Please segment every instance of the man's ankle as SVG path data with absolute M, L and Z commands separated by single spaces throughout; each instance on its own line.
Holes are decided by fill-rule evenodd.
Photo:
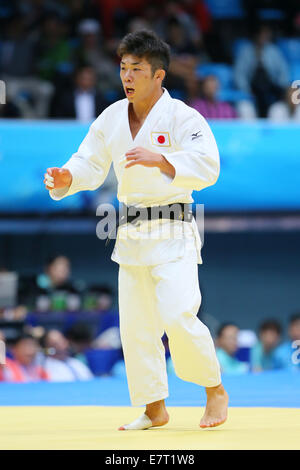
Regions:
M 224 393 L 225 391 L 224 387 L 222 383 L 219 384 L 219 385 L 212 387 L 206 387 L 206 391 L 207 395 L 211 395 L 217 393 Z

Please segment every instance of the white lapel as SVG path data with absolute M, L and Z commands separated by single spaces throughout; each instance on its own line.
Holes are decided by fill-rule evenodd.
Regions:
M 171 98 L 167 90 L 163 88 L 164 92 L 162 95 L 154 105 L 148 114 L 143 124 L 133 140 L 130 128 L 129 121 L 128 111 L 129 101 L 126 108 L 126 125 L 132 144 L 133 148 L 138 145 L 142 146 L 145 136 L 145 134 L 148 135 L 150 131 L 154 126 L 157 121 L 161 118 L 163 110 L 171 100 Z

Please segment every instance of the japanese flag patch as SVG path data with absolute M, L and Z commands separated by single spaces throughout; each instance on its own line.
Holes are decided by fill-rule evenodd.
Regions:
M 168 132 L 151 132 L 151 140 L 153 145 L 161 146 L 162 147 L 168 147 L 171 145 L 170 141 L 170 137 Z

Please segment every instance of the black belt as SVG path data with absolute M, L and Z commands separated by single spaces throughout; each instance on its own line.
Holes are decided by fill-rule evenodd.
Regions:
M 133 223 L 143 220 L 153 220 L 162 219 L 177 220 L 187 222 L 191 222 L 193 217 L 192 209 L 190 204 L 184 203 L 175 203 L 163 206 L 144 207 L 138 208 L 134 206 L 123 206 L 121 212 L 121 216 L 114 229 L 109 232 L 106 244 L 106 246 L 109 242 L 111 233 L 117 229 L 118 227 L 127 223 Z

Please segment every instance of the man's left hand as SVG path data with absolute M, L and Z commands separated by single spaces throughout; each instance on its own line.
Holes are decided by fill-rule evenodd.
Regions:
M 135 165 L 139 164 L 148 167 L 156 167 L 160 168 L 164 158 L 161 154 L 155 153 L 141 147 L 137 147 L 125 153 L 126 160 L 129 162 L 125 166 L 125 168 L 129 168 Z

